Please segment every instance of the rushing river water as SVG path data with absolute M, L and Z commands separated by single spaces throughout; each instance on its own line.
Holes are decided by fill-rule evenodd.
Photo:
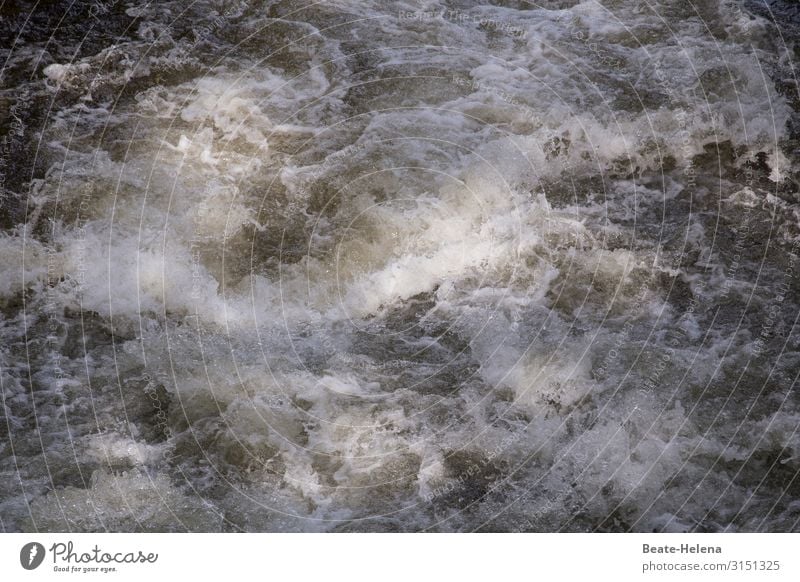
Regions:
M 722 0 L 356 1 L 190 1 L 3 3 L 0 12 L 2 195 L 0 202 L 0 527 L 5 531 L 793 531 L 800 529 L 800 401 L 798 141 L 794 40 L 800 20 L 790 4 Z

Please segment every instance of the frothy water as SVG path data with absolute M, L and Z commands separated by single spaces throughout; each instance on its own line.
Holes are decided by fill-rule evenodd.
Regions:
M 791 18 L 778 27 L 769 18 L 782 5 L 721 0 L 684 1 L 400 2 L 173 1 L 147 4 L 119 1 L 48 9 L 4 8 L 2 239 L 0 245 L 0 370 L 4 422 L 0 423 L 0 523 L 5 531 L 797 531 L 800 518 L 798 271 L 797 98 Z

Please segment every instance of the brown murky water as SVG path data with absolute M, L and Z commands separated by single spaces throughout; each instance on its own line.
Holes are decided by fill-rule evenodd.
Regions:
M 28 2 L 2 4 L 0 271 L 0 377 L 3 401 L 0 448 L 0 524 L 5 531 L 652 531 L 797 531 L 800 512 L 798 273 L 797 100 L 791 7 L 730 1 L 596 2 L 257 2 L 208 0 L 143 4 L 120 0 L 34 8 Z M 769 23 L 770 8 L 783 10 L 780 29 Z

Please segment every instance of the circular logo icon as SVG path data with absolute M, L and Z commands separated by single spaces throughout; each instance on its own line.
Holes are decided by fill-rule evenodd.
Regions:
M 45 557 L 45 549 L 42 544 L 35 542 L 30 542 L 23 546 L 20 552 L 20 562 L 23 568 L 27 570 L 33 570 L 40 566 Z

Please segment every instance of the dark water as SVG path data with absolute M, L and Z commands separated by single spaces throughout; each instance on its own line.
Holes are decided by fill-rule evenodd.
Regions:
M 6 531 L 797 531 L 800 518 L 798 173 L 797 4 L 785 2 L 571 2 L 303 2 L 185 1 L 148 3 L 118 2 L 4 2 L 1 7 L 0 389 L 0 526 Z

